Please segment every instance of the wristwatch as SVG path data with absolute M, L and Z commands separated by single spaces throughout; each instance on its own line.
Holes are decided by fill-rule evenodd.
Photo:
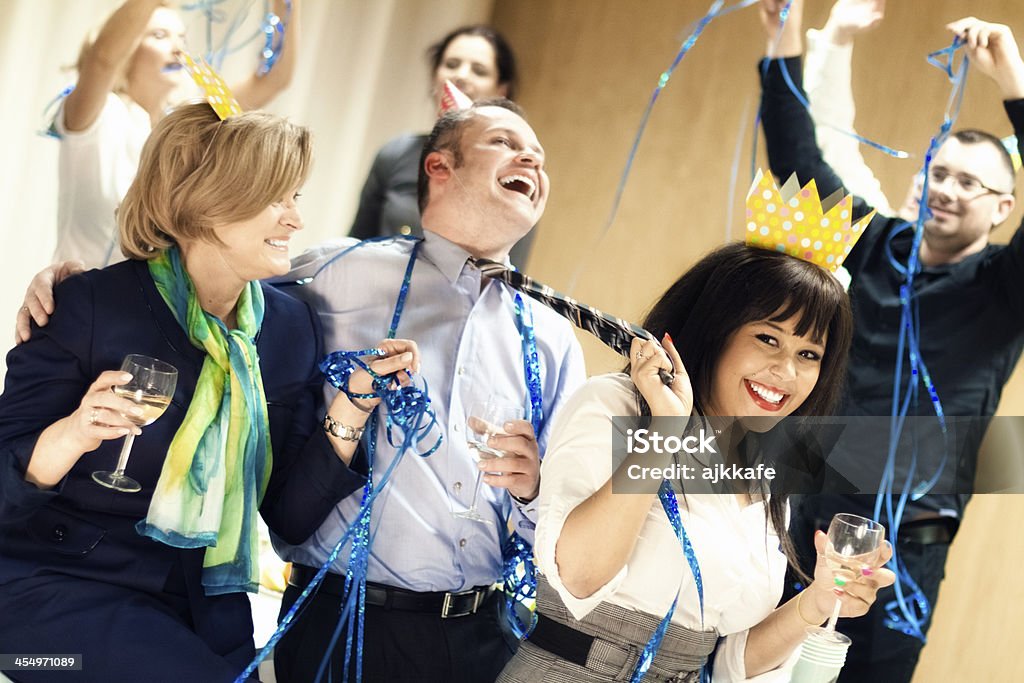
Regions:
M 351 426 L 343 424 L 333 418 L 329 414 L 325 416 L 322 426 L 324 431 L 328 434 L 346 441 L 359 441 L 362 437 L 364 433 L 364 428 L 355 428 Z

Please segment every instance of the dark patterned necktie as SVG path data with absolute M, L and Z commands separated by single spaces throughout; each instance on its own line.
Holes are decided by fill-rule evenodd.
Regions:
M 553 289 L 499 263 L 485 259 L 471 259 L 470 262 L 478 268 L 483 275 L 503 282 L 515 290 L 525 293 L 568 320 L 577 327 L 594 335 L 606 345 L 629 359 L 632 339 L 636 337 L 652 341 L 660 346 L 660 342 L 648 331 L 626 320 L 610 315 L 558 292 Z M 666 384 L 670 384 L 673 378 L 672 373 L 665 370 L 660 370 L 661 377 Z

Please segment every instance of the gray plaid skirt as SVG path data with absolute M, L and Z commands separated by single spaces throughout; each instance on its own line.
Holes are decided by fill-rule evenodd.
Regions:
M 581 621 L 571 615 L 559 596 L 543 576 L 538 576 L 537 611 L 549 619 L 594 638 L 583 666 L 562 658 L 526 640 L 499 676 L 496 683 L 560 683 L 628 681 L 646 644 L 663 617 L 627 609 L 607 602 L 602 602 Z M 714 648 L 718 638 L 716 630 L 701 632 L 670 624 L 650 668 L 644 678 L 644 683 L 698 683 L 700 669 Z

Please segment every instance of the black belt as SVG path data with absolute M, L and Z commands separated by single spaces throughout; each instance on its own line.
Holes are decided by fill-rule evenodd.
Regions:
M 367 582 L 365 594 L 365 604 L 391 609 L 439 614 L 441 618 L 452 618 L 475 614 L 496 589 L 494 585 L 478 587 L 460 592 L 416 592 L 375 583 Z M 314 568 L 294 563 L 288 581 L 289 585 L 302 589 L 310 583 L 317 572 Z M 331 572 L 327 572 L 318 590 L 323 593 L 341 597 L 344 593 L 345 577 Z
M 530 643 L 560 658 L 574 663 L 582 667 L 586 667 L 588 656 L 593 643 L 596 638 L 547 617 L 538 611 L 536 615 L 536 624 L 528 639 Z
M 901 541 L 916 543 L 922 545 L 947 544 L 951 543 L 958 525 L 957 520 L 949 519 L 950 520 L 936 518 L 906 523 L 900 526 L 897 538 Z

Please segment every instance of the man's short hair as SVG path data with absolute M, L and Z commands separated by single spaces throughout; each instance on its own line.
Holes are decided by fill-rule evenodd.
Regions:
M 473 103 L 471 107 L 462 110 L 449 112 L 440 117 L 425 142 L 420 156 L 417 189 L 418 210 L 422 214 L 429 200 L 429 179 L 425 171 L 425 162 L 428 155 L 436 151 L 447 150 L 452 152 L 456 168 L 462 165 L 461 138 L 466 125 L 475 117 L 478 109 L 484 107 L 499 107 L 507 109 L 525 119 L 525 115 L 521 107 L 507 98 L 486 98 Z
M 1006 171 L 1010 184 L 1008 194 L 1015 194 L 1016 173 L 1011 155 L 1001 140 L 990 133 L 976 129 L 963 129 L 952 132 L 951 136 L 961 143 L 966 145 L 987 144 L 995 149 Z

